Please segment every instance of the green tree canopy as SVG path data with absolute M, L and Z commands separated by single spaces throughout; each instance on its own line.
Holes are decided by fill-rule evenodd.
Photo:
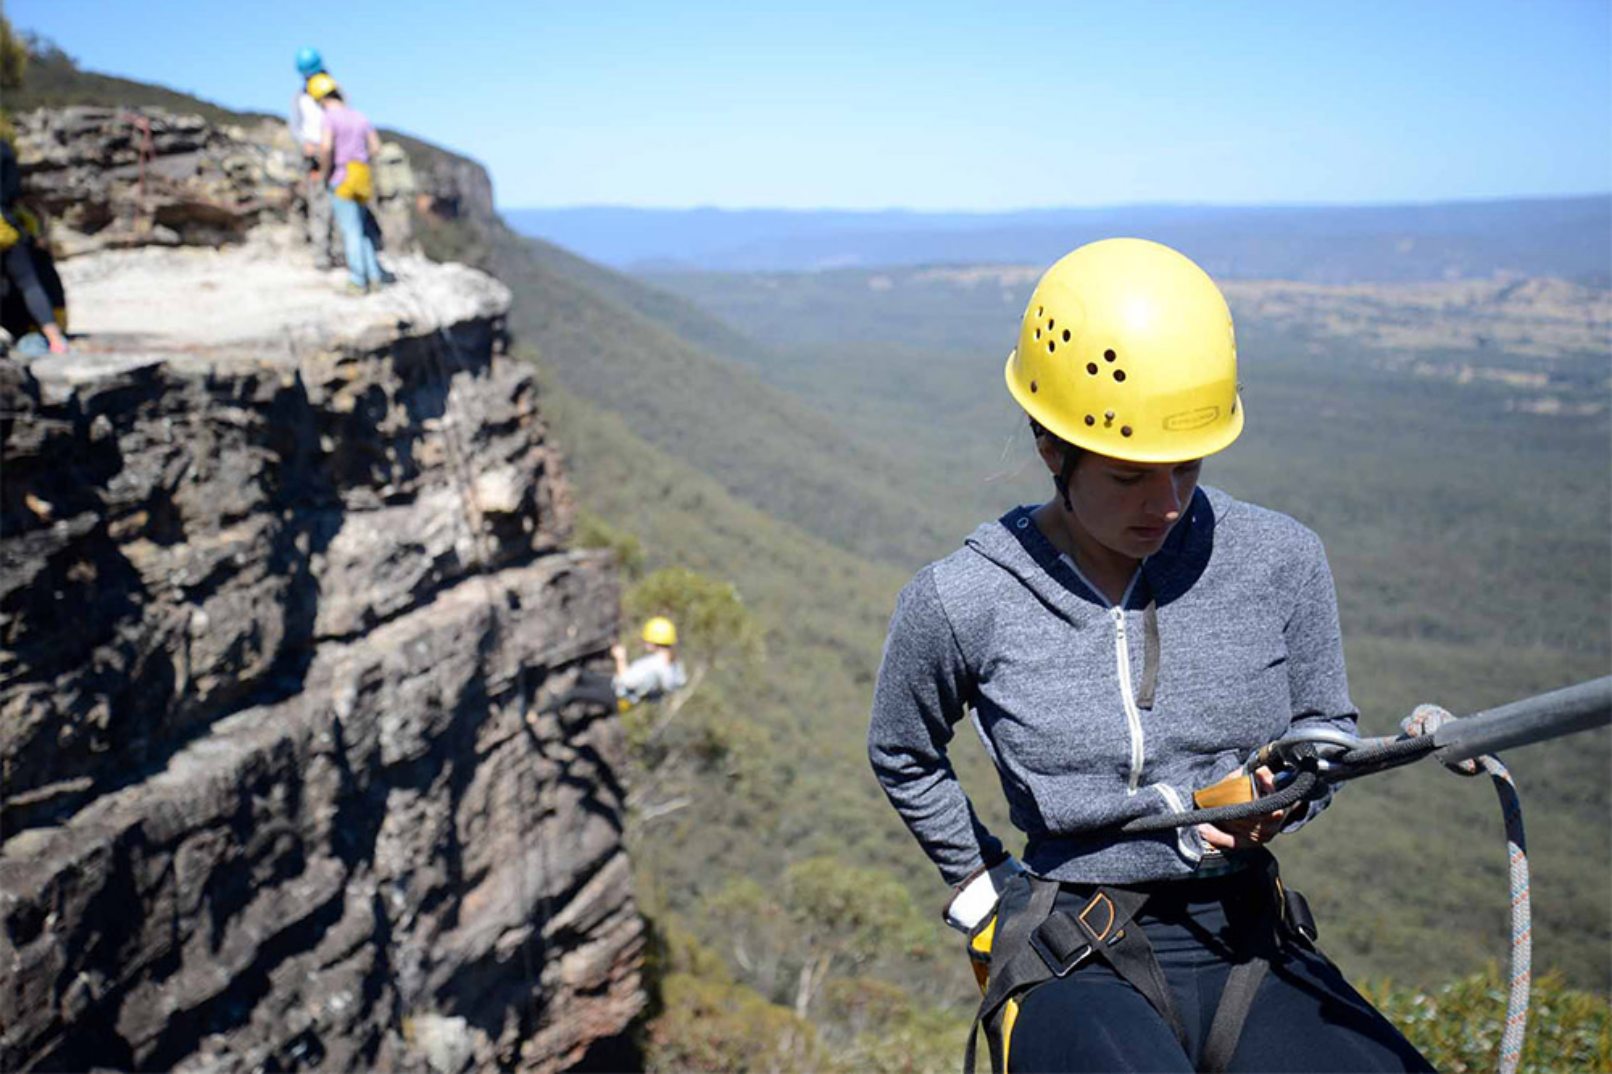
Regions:
M 758 657 L 761 649 L 760 633 L 734 585 L 730 582 L 708 576 L 684 567 L 667 567 L 652 572 L 633 586 L 623 601 L 629 622 L 638 623 L 654 615 L 668 616 L 677 625 L 680 647 L 695 659 L 714 665 L 730 653 L 749 660 Z

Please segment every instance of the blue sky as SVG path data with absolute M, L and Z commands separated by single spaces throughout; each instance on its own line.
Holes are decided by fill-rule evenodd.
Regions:
M 292 55 L 304 43 L 317 45 L 354 103 L 377 121 L 471 154 L 490 167 L 501 207 L 582 205 L 958 209 L 975 210 L 1161 202 L 1237 204 L 1386 202 L 1591 193 L 1612 191 L 1612 5 L 1605 0 L 1129 2 L 1017 5 L 947 2 L 770 4 L 364 0 L 306 6 L 208 0 L 8 0 L 5 11 L 17 27 L 45 34 L 89 68 L 170 85 L 231 106 L 281 112 L 295 89 Z

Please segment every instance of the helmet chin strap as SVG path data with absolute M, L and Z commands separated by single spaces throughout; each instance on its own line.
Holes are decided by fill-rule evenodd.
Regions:
M 1056 489 L 1066 509 L 1072 513 L 1072 505 L 1069 493 L 1069 483 L 1081 452 L 1065 442 L 1063 450 L 1063 458 L 1062 467 L 1058 475 L 1054 479 Z
M 1027 415 L 1030 429 L 1033 437 L 1039 440 L 1043 436 L 1051 436 L 1061 445 L 1062 461 L 1060 470 L 1054 477 L 1055 488 L 1067 511 L 1073 511 L 1069 490 L 1069 483 L 1075 468 L 1083 452 L 1072 444 L 1050 434 L 1034 417 Z

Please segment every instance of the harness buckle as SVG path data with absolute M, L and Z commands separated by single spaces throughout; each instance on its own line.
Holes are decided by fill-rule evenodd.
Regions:
M 1060 910 L 1054 910 L 1029 934 L 1028 943 L 1055 977 L 1062 978 L 1095 953 L 1098 944 L 1117 942 L 1123 931 L 1110 938 L 1118 921 L 1118 909 L 1110 895 L 1100 888 L 1076 915 Z
M 1055 978 L 1063 978 L 1092 955 L 1093 947 L 1065 913 L 1055 912 L 1031 933 L 1028 943 L 1045 964 Z

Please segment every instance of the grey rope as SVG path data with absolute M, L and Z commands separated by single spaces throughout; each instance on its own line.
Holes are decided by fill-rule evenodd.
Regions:
M 1351 744 L 1331 743 L 1332 753 L 1322 759 L 1313 748 L 1296 756 L 1299 770 L 1287 785 L 1268 795 L 1234 805 L 1144 816 L 1124 823 L 1117 830 L 1127 834 L 1157 833 L 1190 825 L 1241 820 L 1276 812 L 1320 796 L 1330 784 L 1407 765 L 1435 752 L 1434 734 L 1440 726 L 1457 718 L 1435 705 L 1420 705 L 1402 723 L 1403 736 L 1358 740 Z M 1508 769 L 1496 756 L 1487 754 L 1446 764 L 1452 771 L 1469 776 L 1487 772 L 1492 778 L 1504 815 L 1509 860 L 1512 915 L 1508 1006 L 1499 1052 L 1499 1074 L 1516 1074 L 1526 1033 L 1531 980 L 1531 917 L 1529 872 L 1520 798 Z
M 1484 754 L 1473 758 L 1445 764 L 1450 770 L 1465 776 L 1475 776 L 1482 770 L 1490 775 L 1501 804 L 1505 822 L 1511 890 L 1511 949 L 1507 1012 L 1499 1050 L 1499 1074 L 1514 1074 L 1519 1065 L 1526 1029 L 1531 983 L 1531 898 L 1525 834 L 1519 794 L 1509 771 L 1496 755 Z M 1440 726 L 1456 718 L 1439 706 L 1423 704 L 1401 723 L 1405 733 L 1429 741 Z

